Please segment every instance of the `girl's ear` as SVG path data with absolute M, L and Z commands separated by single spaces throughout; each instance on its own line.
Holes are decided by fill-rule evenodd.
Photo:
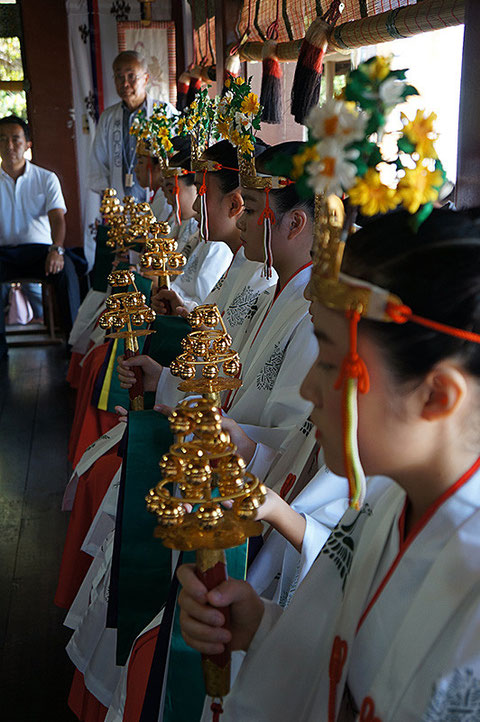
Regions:
M 449 416 L 455 412 L 466 396 L 468 386 L 466 377 L 459 368 L 448 362 L 443 362 L 430 372 L 425 381 L 427 385 L 427 392 L 421 415 L 425 420 L 432 421 L 440 420 Z
M 292 239 L 298 236 L 305 229 L 308 220 L 306 211 L 296 208 L 289 212 L 289 213 L 286 217 L 288 224 L 288 239 Z
M 243 211 L 244 204 L 242 196 L 240 192 L 236 190 L 229 194 L 228 199 L 228 214 L 230 218 L 235 218 L 239 216 Z

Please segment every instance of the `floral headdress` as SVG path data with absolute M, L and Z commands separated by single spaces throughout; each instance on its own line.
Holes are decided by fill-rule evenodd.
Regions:
M 267 278 L 271 278 L 272 268 L 271 235 L 271 224 L 275 222 L 275 216 L 270 206 L 269 197 L 270 190 L 284 187 L 293 182 L 282 176 L 257 174 L 255 163 L 255 134 L 260 128 L 262 109 L 257 96 L 251 89 L 251 82 L 239 77 L 235 78 L 227 78 L 225 84 L 227 91 L 218 104 L 218 113 L 217 130 L 222 137 L 230 141 L 237 149 L 240 178 L 242 187 L 262 190 L 266 193 L 265 207 L 259 219 L 259 224 L 263 223 L 264 233 L 264 255 L 265 259 L 264 274 Z
M 136 115 L 130 129 L 130 134 L 136 136 L 137 140 L 136 152 L 140 155 L 144 155 L 156 157 L 159 161 L 162 169 L 168 168 L 168 160 L 173 148 L 172 139 L 177 133 L 176 128 L 178 120 L 176 115 L 168 116 L 163 105 L 155 105 L 151 115 L 148 119 L 143 111 Z
M 366 393 L 369 388 L 368 370 L 357 352 L 357 324 L 362 317 L 380 321 L 401 323 L 411 321 L 463 338 L 467 332 L 442 325 L 415 315 L 399 298 L 388 291 L 342 273 L 341 265 L 346 236 L 349 230 L 344 228 L 345 213 L 339 195 L 348 194 L 350 204 L 357 207 L 365 215 L 383 214 L 402 205 L 411 215 L 411 223 L 414 230 L 428 217 L 445 179 L 445 173 L 435 151 L 434 113 L 428 116 L 420 109 L 412 122 L 402 113 L 402 127 L 393 140 L 394 149 L 385 158 L 380 143 L 385 136 L 386 119 L 389 112 L 411 95 L 418 95 L 417 90 L 406 82 L 404 70 L 391 70 L 389 58 L 375 57 L 362 64 L 348 76 L 343 99 L 334 99 L 313 110 L 308 119 L 309 138 L 305 149 L 292 159 L 284 158 L 275 159 L 275 171 L 290 172 L 296 180 L 298 192 L 307 196 L 315 192 L 315 224 L 314 261 L 311 284 L 312 296 L 327 307 L 344 312 L 349 322 L 350 334 L 350 348 L 334 388 L 343 389 L 343 422 L 345 466 L 350 488 L 350 503 L 355 508 L 361 508 L 365 493 L 365 476 L 359 459 L 357 433 L 357 392 Z M 480 342 L 480 335 L 468 334 L 469 340 Z
M 201 201 L 200 237 L 207 242 L 209 235 L 205 176 L 208 171 L 219 170 L 219 164 L 201 159 L 202 154 L 212 143 L 218 141 L 219 135 L 216 127 L 217 117 L 218 96 L 211 100 L 208 94 L 208 90 L 205 88 L 198 92 L 195 98 L 184 111 L 178 121 L 178 134 L 183 135 L 189 135 L 191 142 L 191 168 L 193 172 L 203 171 L 203 181 L 198 191 Z

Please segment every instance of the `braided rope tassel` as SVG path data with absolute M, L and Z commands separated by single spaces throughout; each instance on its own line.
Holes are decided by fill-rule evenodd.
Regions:
M 266 199 L 265 202 L 265 207 L 258 220 L 258 225 L 263 224 L 264 263 L 264 266 L 262 272 L 262 276 L 268 279 L 272 278 L 272 271 L 273 259 L 271 243 L 271 225 L 275 223 L 275 216 L 269 204 L 269 196 L 270 188 L 265 188 Z
M 199 227 L 201 239 L 206 243 L 209 239 L 208 215 L 207 204 L 207 197 L 206 176 L 207 170 L 203 170 L 203 179 L 202 184 L 199 189 L 198 194 L 200 197 L 201 208 L 200 209 L 200 227 Z
M 223 707 L 221 703 L 222 702 L 212 702 L 211 707 L 211 711 L 213 712 L 212 721 L 213 722 L 219 722 L 220 718 L 220 715 L 223 714 Z
M 181 210 L 179 200 L 179 196 L 180 190 L 179 186 L 178 177 L 175 173 L 174 187 L 173 194 L 175 198 L 175 206 L 174 211 L 177 224 L 180 225 L 181 223 Z
M 349 324 L 350 349 L 342 364 L 340 374 L 335 384 L 335 390 L 343 387 L 342 410 L 342 418 L 344 441 L 344 458 L 346 474 L 349 484 L 350 506 L 355 509 L 359 510 L 364 502 L 366 487 L 365 475 L 360 460 L 358 448 L 358 393 L 367 393 L 369 389 L 369 378 L 367 369 L 364 362 L 357 353 L 357 340 L 358 322 L 361 317 L 359 311 L 351 310 L 346 313 Z

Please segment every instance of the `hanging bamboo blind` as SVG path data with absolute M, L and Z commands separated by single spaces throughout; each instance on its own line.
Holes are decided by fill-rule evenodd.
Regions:
M 215 65 L 215 0 L 188 0 L 192 11 L 194 63 L 198 65 Z
M 465 5 L 464 0 L 420 0 L 413 6 L 405 6 L 337 25 L 329 39 L 328 52 L 346 52 L 351 49 L 380 43 L 394 39 L 406 38 L 417 34 L 464 23 Z M 276 55 L 280 61 L 296 61 L 302 39 L 278 42 L 276 49 Z M 247 41 L 241 46 L 240 57 L 244 60 L 262 60 L 263 41 Z
M 317 15 L 322 15 L 331 4 L 331 0 L 244 0 L 243 7 L 238 28 L 238 34 L 240 38 L 246 35 L 249 41 L 262 41 L 266 39 L 266 32 L 270 25 L 278 20 L 278 42 L 284 42 L 303 38 L 306 30 Z M 345 8 L 341 17 L 341 23 L 357 20 L 410 5 L 415 5 L 418 0 L 344 0 Z

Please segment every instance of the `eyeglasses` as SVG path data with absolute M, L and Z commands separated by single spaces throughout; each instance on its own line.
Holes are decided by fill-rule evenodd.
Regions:
M 124 74 L 119 74 L 115 73 L 113 76 L 115 83 L 119 83 L 126 80 L 128 84 L 132 85 L 136 83 L 139 79 L 146 76 L 146 73 L 135 74 L 131 72 Z

